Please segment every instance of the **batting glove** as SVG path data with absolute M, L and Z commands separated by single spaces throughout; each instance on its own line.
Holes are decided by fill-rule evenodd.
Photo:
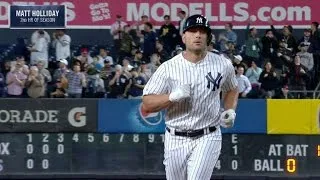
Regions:
M 233 127 L 236 115 L 235 111 L 233 109 L 229 109 L 227 110 L 222 112 L 221 117 L 221 125 L 222 127 L 227 128 Z
M 169 96 L 169 101 L 174 102 L 178 102 L 182 100 L 190 97 L 190 94 L 191 88 L 190 84 L 187 84 L 179 86 L 172 91 Z

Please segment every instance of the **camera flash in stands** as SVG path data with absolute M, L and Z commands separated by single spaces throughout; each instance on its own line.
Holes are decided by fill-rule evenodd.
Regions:
M 317 156 L 320 157 L 320 145 L 317 145 Z

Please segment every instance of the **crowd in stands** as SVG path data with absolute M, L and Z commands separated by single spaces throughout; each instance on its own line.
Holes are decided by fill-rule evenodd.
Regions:
M 105 45 L 98 45 L 93 48 L 88 46 L 78 47 L 79 53 L 72 48 L 72 38 L 65 29 L 58 29 L 51 35 L 45 30 L 37 30 L 30 36 L 30 43 L 26 44 L 23 40 L 15 46 L 14 57 L 6 60 L 2 65 L 0 76 L 0 97 L 58 98 L 141 98 L 144 86 L 155 71 L 157 67 L 167 60 L 183 51 L 184 45 L 181 38 L 183 25 L 187 16 L 182 10 L 179 14 L 180 20 L 177 28 L 171 23 L 169 15 L 164 16 L 164 23 L 158 31 L 153 28 L 153 24 L 149 22 L 148 16 L 144 15 L 139 22 L 130 25 L 122 20 L 122 16 L 118 15 L 116 21 L 111 27 L 110 32 L 113 39 L 113 46 Z M 307 91 L 315 88 L 319 81 L 320 67 L 319 63 L 320 41 L 317 22 L 312 22 L 310 28 L 304 30 L 300 37 L 293 37 L 293 28 L 289 25 L 285 26 L 280 30 L 276 30 L 270 21 L 270 29 L 267 29 L 262 37 L 258 37 L 258 30 L 251 26 L 250 20 L 246 29 L 245 44 L 237 44 L 238 37 L 234 31 L 231 23 L 227 23 L 223 32 L 216 35 L 213 29 L 213 39 L 209 46 L 208 50 L 223 56 L 234 64 L 236 75 L 239 83 L 238 90 L 241 98 L 308 98 Z M 292 95 L 291 91 L 298 91 Z M 50 59 L 52 55 L 54 59 Z

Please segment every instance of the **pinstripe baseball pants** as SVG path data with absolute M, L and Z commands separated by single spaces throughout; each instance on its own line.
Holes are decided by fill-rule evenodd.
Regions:
M 193 137 L 193 138 L 178 136 L 171 134 L 167 131 L 165 132 L 164 153 L 164 159 L 163 163 L 165 166 L 166 176 L 167 180 L 208 180 L 211 178 L 214 167 L 218 159 L 220 154 L 222 141 L 222 137 L 220 127 L 215 132 L 197 137 Z

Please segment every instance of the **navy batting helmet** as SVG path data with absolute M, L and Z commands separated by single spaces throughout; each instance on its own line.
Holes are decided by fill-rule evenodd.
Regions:
M 205 27 L 203 28 L 207 29 L 208 39 L 207 44 L 209 45 L 211 43 L 212 37 L 210 25 L 206 17 L 203 16 L 199 14 L 198 14 L 190 16 L 186 20 L 183 29 L 183 33 L 184 33 L 189 29 L 195 27 Z

